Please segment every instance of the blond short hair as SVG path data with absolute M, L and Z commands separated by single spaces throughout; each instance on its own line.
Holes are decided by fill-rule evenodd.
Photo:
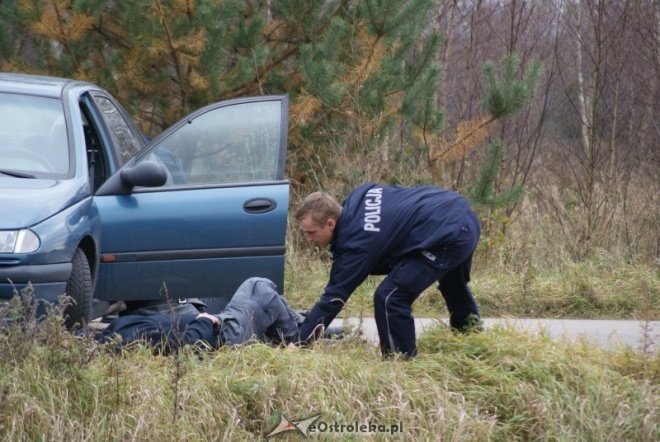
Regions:
M 324 223 L 329 219 L 337 220 L 341 214 L 343 209 L 342 207 L 332 196 L 325 192 L 317 191 L 307 196 L 298 207 L 295 213 L 295 219 L 298 221 L 302 220 L 305 216 L 310 215 L 315 222 L 320 225 Z

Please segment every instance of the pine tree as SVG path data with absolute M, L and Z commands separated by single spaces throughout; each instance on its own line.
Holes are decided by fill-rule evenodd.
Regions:
M 489 146 L 489 150 L 486 158 L 480 170 L 477 182 L 467 188 L 467 193 L 473 203 L 480 207 L 493 208 L 505 207 L 518 202 L 522 196 L 523 192 L 522 186 L 516 185 L 498 193 L 495 190 L 499 167 L 504 155 L 504 146 L 501 140 L 495 140 Z
M 358 2 L 345 2 L 332 19 L 322 37 L 303 45 L 301 49 L 300 63 L 303 82 L 292 113 L 295 135 L 299 134 L 305 154 L 300 157 L 294 170 L 302 171 L 299 180 L 315 175 L 308 170 L 318 167 L 306 160 L 307 155 L 323 163 L 322 168 L 330 184 L 341 188 L 339 194 L 355 183 L 370 179 L 400 180 L 394 169 L 404 156 L 412 159 L 413 163 L 423 156 L 423 146 L 410 135 L 415 130 L 438 131 L 442 123 L 442 114 L 435 104 L 435 99 L 439 70 L 435 62 L 440 40 L 438 35 L 428 31 L 428 21 L 433 9 L 433 2 L 428 0 L 367 0 Z M 400 131 L 404 140 L 397 145 L 391 142 L 396 135 L 395 130 Z M 345 161 L 353 163 L 352 170 L 346 171 Z M 374 171 L 363 170 L 362 165 L 370 166 Z M 341 166 L 341 170 L 335 170 L 333 166 Z
M 520 73 L 518 57 L 514 54 L 507 54 L 498 65 L 491 62 L 485 63 L 483 67 L 486 94 L 481 103 L 488 116 L 468 123 L 473 126 L 472 132 L 461 134 L 463 141 L 456 143 L 462 151 L 466 152 L 479 146 L 489 135 L 489 128 L 492 123 L 509 118 L 526 106 L 533 94 L 541 68 L 540 63 L 532 62 L 524 75 Z M 480 169 L 476 182 L 468 186 L 465 190 L 468 196 L 479 211 L 482 219 L 483 237 L 489 250 L 492 238 L 499 242 L 503 241 L 509 220 L 507 214 L 508 209 L 515 206 L 522 198 L 524 189 L 521 185 L 498 183 L 500 170 L 506 147 L 502 140 L 496 139 L 489 144 L 489 149 Z
M 418 161 L 425 156 L 424 146 L 412 137 L 413 130 L 434 133 L 441 127 L 442 115 L 434 103 L 439 69 L 435 62 L 440 38 L 427 29 L 435 3 L 431 0 L 118 0 L 6 0 L 0 3 L 0 58 L 1 69 L 85 79 L 100 84 L 120 99 L 148 135 L 153 135 L 192 110 L 206 104 L 233 97 L 287 92 L 291 98 L 290 167 L 293 182 L 303 184 L 308 174 L 323 174 L 336 183 L 345 183 L 345 172 L 334 167 L 341 162 L 363 157 L 383 165 L 379 169 L 385 173 L 402 158 Z M 374 178 L 360 170 L 354 180 Z M 388 142 L 399 135 L 399 145 Z M 319 160 L 312 164 L 308 159 L 310 154 Z
M 503 120 L 512 116 L 528 104 L 534 92 L 541 69 L 541 64 L 533 61 L 525 74 L 519 74 L 519 58 L 514 54 L 509 54 L 502 58 L 499 68 L 492 62 L 485 63 L 483 69 L 486 85 L 486 94 L 482 102 L 482 107 L 488 112 L 491 120 Z M 522 196 L 523 188 L 515 185 L 497 195 L 494 194 L 498 169 L 504 155 L 505 146 L 499 140 L 491 143 L 489 153 L 481 169 L 478 182 L 468 190 L 477 203 L 493 208 L 504 207 L 518 202 Z M 519 75 L 523 78 L 518 80 Z
M 521 74 L 518 57 L 514 54 L 507 54 L 500 61 L 498 65 L 489 61 L 483 65 L 485 95 L 481 103 L 484 114 L 470 120 L 459 122 L 452 136 L 443 135 L 430 138 L 429 159 L 429 167 L 436 184 L 443 185 L 443 167 L 465 156 L 480 146 L 489 136 L 494 123 L 503 120 L 512 116 L 528 103 L 534 92 L 541 69 L 540 62 L 531 62 L 526 73 Z M 483 167 L 493 168 L 488 162 L 496 159 L 500 161 L 494 153 L 502 148 L 490 146 L 492 151 Z

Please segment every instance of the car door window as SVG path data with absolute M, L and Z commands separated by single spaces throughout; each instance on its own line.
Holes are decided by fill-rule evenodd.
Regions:
M 100 110 L 103 118 L 110 133 L 110 136 L 115 147 L 118 160 L 120 165 L 124 164 L 136 154 L 143 147 L 139 137 L 125 119 L 123 114 L 111 100 L 104 96 L 96 94 L 92 95 L 94 101 Z
M 155 141 L 157 147 L 139 161 L 156 160 L 165 165 L 169 173 L 167 186 L 188 185 L 202 185 L 272 181 L 282 178 L 281 164 L 282 110 L 282 99 L 224 104 L 207 108 L 178 124 L 172 131 Z

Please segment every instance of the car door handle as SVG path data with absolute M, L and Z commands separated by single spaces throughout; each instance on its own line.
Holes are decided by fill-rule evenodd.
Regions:
M 246 212 L 251 213 L 266 213 L 271 211 L 275 209 L 277 205 L 276 201 L 269 198 L 255 198 L 249 200 L 244 203 L 243 207 Z

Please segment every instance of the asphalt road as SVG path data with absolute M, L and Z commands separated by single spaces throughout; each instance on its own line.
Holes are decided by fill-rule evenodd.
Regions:
M 599 346 L 605 349 L 611 350 L 623 346 L 628 347 L 636 351 L 655 352 L 660 348 L 660 321 L 616 320 L 586 320 L 514 318 L 483 318 L 485 329 L 496 327 L 511 327 L 517 330 L 537 335 L 545 335 L 555 339 L 573 342 L 583 342 Z M 330 327 L 341 326 L 346 322 L 354 327 L 360 326 L 361 336 L 377 345 L 379 341 L 374 318 L 366 317 L 361 319 L 353 317 L 345 321 L 341 319 L 335 319 Z M 433 318 L 415 318 L 416 331 L 418 336 L 428 329 L 438 325 L 440 320 Z M 108 325 L 97 320 L 92 322 L 92 327 L 101 329 Z M 447 318 L 443 318 L 441 322 L 448 324 Z
M 587 342 L 610 350 L 622 346 L 626 346 L 637 351 L 643 351 L 652 352 L 657 351 L 660 338 L 660 321 L 612 320 L 579 320 L 545 319 L 501 318 L 484 318 L 484 324 L 486 329 L 498 326 L 505 327 L 511 327 L 517 330 L 535 334 L 543 334 L 560 340 L 575 342 Z M 361 323 L 361 329 L 363 337 L 377 344 L 378 338 L 374 318 L 362 318 L 361 322 L 359 318 L 348 318 L 348 323 L 356 326 Z M 434 327 L 439 323 L 439 319 L 425 318 L 416 318 L 415 323 L 418 336 L 430 327 Z M 339 325 L 344 322 L 340 319 L 336 319 L 331 325 Z M 443 319 L 444 324 L 448 323 L 447 319 Z

